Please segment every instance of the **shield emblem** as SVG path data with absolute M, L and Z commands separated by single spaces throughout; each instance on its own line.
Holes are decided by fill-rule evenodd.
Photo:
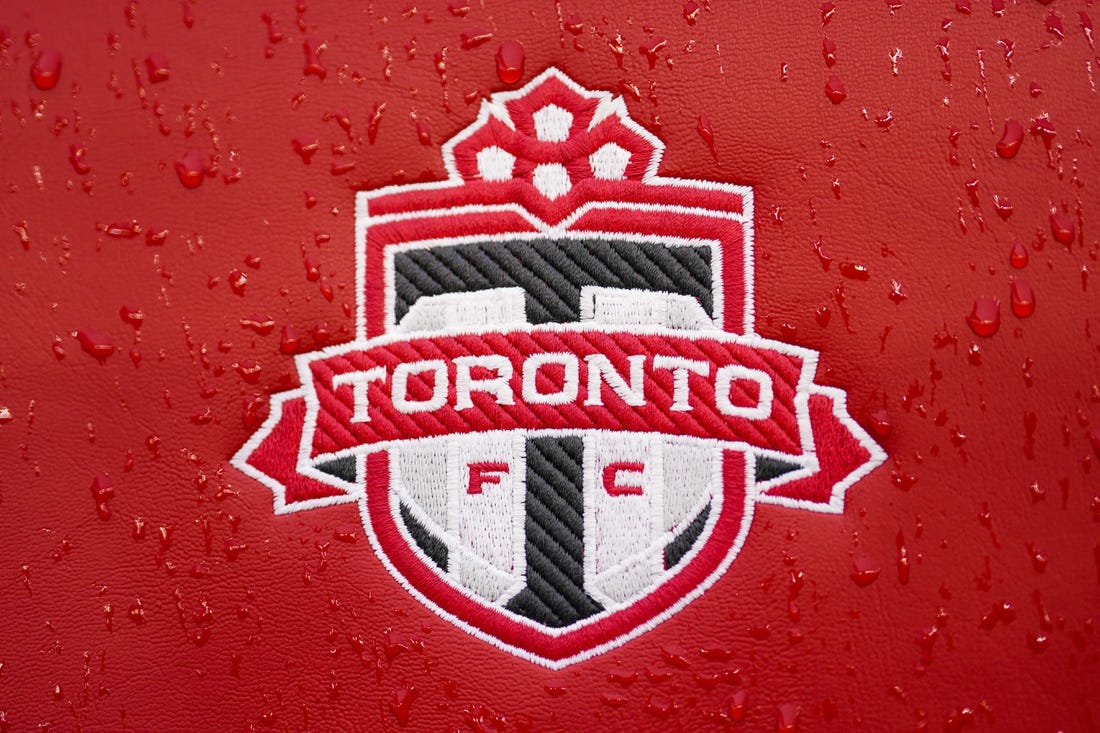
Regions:
M 682 609 L 720 578 L 745 541 L 757 501 L 832 513 L 843 511 L 844 490 L 885 460 L 882 451 L 847 414 L 842 391 L 814 385 L 815 352 L 755 336 L 753 325 L 753 197 L 750 187 L 659 176 L 662 142 L 631 120 L 621 99 L 584 88 L 552 68 L 521 89 L 484 101 L 476 122 L 443 146 L 447 180 L 360 192 L 357 199 L 358 338 L 352 343 L 296 357 L 303 388 L 273 397 L 270 418 L 237 455 L 234 464 L 274 490 L 277 512 L 355 501 L 376 553 L 396 580 L 434 612 L 501 649 L 554 669 L 625 643 Z

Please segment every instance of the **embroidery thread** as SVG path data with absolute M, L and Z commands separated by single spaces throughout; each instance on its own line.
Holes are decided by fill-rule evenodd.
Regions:
M 884 461 L 886 455 L 848 415 L 843 391 L 814 384 L 817 352 L 755 335 L 753 319 L 753 196 L 750 187 L 658 176 L 663 143 L 631 120 L 621 98 L 584 88 L 551 68 L 523 88 L 484 100 L 476 121 L 442 147 L 447 180 L 360 192 L 356 198 L 357 336 L 354 342 L 295 357 L 302 387 L 272 397 L 270 415 L 232 463 L 273 490 L 276 514 L 355 501 L 375 551 L 398 582 L 435 613 L 504 651 L 558 669 L 621 645 L 678 612 L 720 578 L 746 540 L 756 502 L 836 514 L 843 511 L 844 491 Z

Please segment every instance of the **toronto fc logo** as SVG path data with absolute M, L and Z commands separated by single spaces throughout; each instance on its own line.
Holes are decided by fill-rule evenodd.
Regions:
M 448 179 L 357 194 L 357 340 L 297 357 L 301 388 L 272 396 L 270 417 L 234 458 L 234 465 L 273 489 L 277 513 L 355 501 L 374 550 L 397 581 L 440 617 L 509 652 L 555 669 L 621 645 L 679 611 L 717 582 L 745 542 L 756 502 L 840 514 L 846 489 L 884 461 L 885 454 L 848 415 L 843 391 L 814 384 L 817 353 L 755 335 L 753 312 L 753 194 L 748 187 L 659 176 L 662 142 L 631 120 L 622 101 L 605 92 L 586 90 L 552 68 L 518 91 L 498 94 L 483 103 L 477 121 L 443 146 Z

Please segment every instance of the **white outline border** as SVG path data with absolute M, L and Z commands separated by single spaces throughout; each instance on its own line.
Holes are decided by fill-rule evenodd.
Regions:
M 355 194 L 356 279 L 357 292 L 356 339 L 350 343 L 295 357 L 296 368 L 303 377 L 310 361 L 367 346 L 365 282 L 367 230 L 370 225 L 416 217 L 453 215 L 464 210 L 481 213 L 504 212 L 517 214 L 532 224 L 536 232 L 499 236 L 516 239 L 538 236 L 600 236 L 600 231 L 565 231 L 583 215 L 595 209 L 625 209 L 684 213 L 727 218 L 742 223 L 744 289 L 743 336 L 721 331 L 746 346 L 760 346 L 802 357 L 805 361 L 795 400 L 808 463 L 803 468 L 757 486 L 755 479 L 755 454 L 769 455 L 774 452 L 757 450 L 745 452 L 745 508 L 740 530 L 725 558 L 710 576 L 666 610 L 611 641 L 562 660 L 550 660 L 508 645 L 430 602 L 397 571 L 379 545 L 366 508 L 365 483 L 366 453 L 357 453 L 358 482 L 356 486 L 314 469 L 301 454 L 312 441 L 312 428 L 307 419 L 298 458 L 298 471 L 345 493 L 337 496 L 286 504 L 284 486 L 250 465 L 247 460 L 280 421 L 284 402 L 301 396 L 306 400 L 307 416 L 315 416 L 316 396 L 308 379 L 299 389 L 271 395 L 269 417 L 232 458 L 231 464 L 273 491 L 275 515 L 356 501 L 374 552 L 395 579 L 431 611 L 469 633 L 513 655 L 556 670 L 614 649 L 661 624 L 700 596 L 724 574 L 741 549 L 751 526 L 756 502 L 829 513 L 842 513 L 846 490 L 887 460 L 884 452 L 847 412 L 845 391 L 812 383 L 817 364 L 817 352 L 754 335 L 754 201 L 751 187 L 718 182 L 660 177 L 657 173 L 665 144 L 630 118 L 623 99 L 608 92 L 585 89 L 551 66 L 520 89 L 495 94 L 483 101 L 476 120 L 441 147 L 448 178 L 437 182 L 397 185 Z M 476 131 L 491 116 L 514 128 L 504 104 L 525 95 L 551 76 L 581 96 L 598 101 L 592 125 L 614 113 L 626 127 L 653 145 L 653 155 L 642 179 L 645 184 L 694 188 L 738 195 L 742 202 L 741 214 L 689 207 L 590 201 L 559 222 L 551 226 L 517 204 L 468 207 L 371 217 L 368 206 L 373 199 L 416 191 L 442 190 L 464 184 L 454 161 L 453 148 Z M 767 489 L 813 474 L 818 469 L 807 405 L 813 393 L 831 398 L 835 416 L 869 454 L 869 459 L 834 486 L 828 505 L 767 495 Z M 717 260 L 724 253 L 709 240 L 696 240 L 713 246 L 712 285 L 716 287 L 713 315 L 721 326 L 724 283 Z M 386 255 L 386 328 L 392 328 L 392 276 L 388 270 L 393 255 Z M 691 331 L 664 329 L 644 329 L 646 333 L 688 336 Z M 636 236 L 605 232 L 613 238 L 640 241 Z M 715 338 L 715 331 L 700 331 L 698 335 Z M 385 341 L 386 335 L 369 341 L 372 346 Z M 775 453 L 775 457 L 789 460 L 790 456 Z M 579 324 L 568 324 L 573 331 Z

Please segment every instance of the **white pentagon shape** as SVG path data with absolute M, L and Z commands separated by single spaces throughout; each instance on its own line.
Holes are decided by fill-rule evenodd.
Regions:
M 574 118 L 572 113 L 554 104 L 548 104 L 532 115 L 536 130 L 536 135 L 539 140 L 545 142 L 563 142 L 568 139 Z
M 630 152 L 615 143 L 606 143 L 588 157 L 595 178 L 606 180 L 621 180 L 625 178 L 625 172 L 631 156 Z
M 540 193 L 550 200 L 554 200 L 568 193 L 571 188 L 571 183 L 568 171 L 564 166 L 558 163 L 546 163 L 536 166 L 533 172 L 533 184 Z
M 479 174 L 482 180 L 493 182 L 507 181 L 513 177 L 514 156 L 498 146 L 488 146 L 478 151 L 476 156 Z

